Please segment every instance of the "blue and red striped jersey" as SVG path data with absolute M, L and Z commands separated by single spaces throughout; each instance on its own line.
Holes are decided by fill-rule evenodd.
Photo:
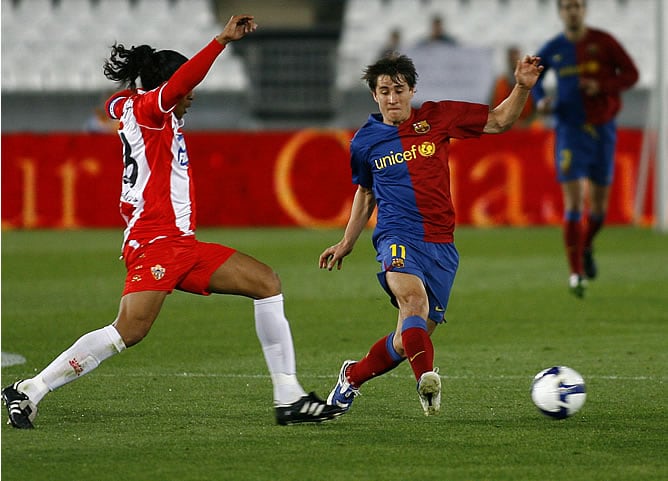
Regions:
M 426 102 L 418 109 L 413 109 L 409 118 L 398 126 L 383 124 L 381 114 L 371 114 L 366 123 L 355 134 L 351 142 L 351 163 L 353 183 L 372 189 L 376 199 L 378 211 L 377 222 L 373 237 L 374 245 L 378 238 L 387 233 L 395 233 L 422 241 L 433 242 L 453 242 L 455 215 L 450 189 L 449 148 L 451 139 L 478 138 L 482 133 L 488 117 L 489 109 L 487 105 L 453 101 Z
M 621 100 L 620 93 L 634 85 L 638 79 L 638 71 L 633 61 L 621 45 L 609 33 L 589 27 L 584 37 L 575 43 L 571 41 L 562 33 L 546 43 L 537 54 L 542 60 L 542 64 L 545 68 L 541 76 L 531 92 L 536 103 L 546 95 L 543 85 L 546 72 L 551 69 L 555 72 L 557 80 L 556 98 L 552 107 L 557 120 L 561 122 L 580 124 L 589 123 L 597 125 L 606 123 L 614 118 L 621 108 Z M 584 78 L 593 79 L 598 82 L 601 90 L 598 95 L 585 95 L 580 87 L 580 80 Z

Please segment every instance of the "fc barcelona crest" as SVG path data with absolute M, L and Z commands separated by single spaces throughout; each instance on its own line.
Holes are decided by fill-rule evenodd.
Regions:
M 166 270 L 166 269 L 159 264 L 156 265 L 151 267 L 151 273 L 155 280 L 159 280 L 163 278 L 165 274 Z
M 400 257 L 393 257 L 392 260 L 392 268 L 404 268 L 404 259 Z
M 413 123 L 413 127 L 415 132 L 418 134 L 424 134 L 430 131 L 430 127 L 431 128 L 429 124 L 426 120 L 424 120 L 417 122 Z
M 596 44 L 589 44 L 587 47 L 587 51 L 589 55 L 598 55 L 599 51 L 599 46 Z

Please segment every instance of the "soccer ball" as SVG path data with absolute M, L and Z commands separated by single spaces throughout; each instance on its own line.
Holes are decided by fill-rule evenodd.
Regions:
M 561 366 L 555 366 L 541 371 L 535 376 L 531 385 L 531 398 L 538 409 L 545 415 L 557 419 L 564 419 L 578 412 L 582 407 L 586 399 L 586 392 L 584 379 L 579 373 L 569 367 Z

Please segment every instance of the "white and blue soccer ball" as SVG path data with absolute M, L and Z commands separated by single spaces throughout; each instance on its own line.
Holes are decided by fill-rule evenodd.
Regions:
M 535 376 L 531 385 L 531 398 L 538 409 L 545 415 L 557 419 L 564 419 L 578 412 L 584 404 L 586 399 L 586 390 L 584 378 L 576 371 L 566 366 L 555 366 L 543 370 Z

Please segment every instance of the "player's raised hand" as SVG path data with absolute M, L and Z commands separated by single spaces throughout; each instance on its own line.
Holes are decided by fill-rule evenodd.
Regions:
M 540 57 L 534 56 L 527 55 L 522 59 L 518 60 L 514 74 L 516 82 L 522 87 L 528 89 L 532 88 L 535 84 L 544 68 L 540 63 Z
M 244 37 L 248 33 L 255 31 L 257 29 L 257 25 L 254 21 L 254 16 L 250 15 L 233 15 L 229 20 L 220 34 L 216 37 L 217 41 L 224 45 L 232 41 L 238 40 Z

